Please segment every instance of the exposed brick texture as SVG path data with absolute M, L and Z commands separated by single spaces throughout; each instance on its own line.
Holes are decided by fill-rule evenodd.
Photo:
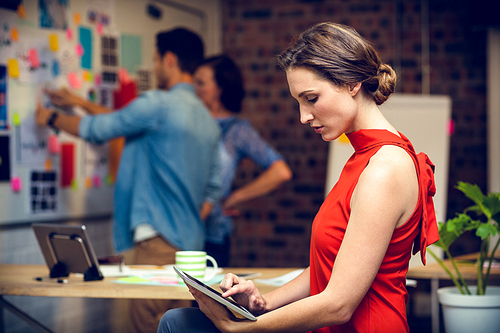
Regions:
M 247 90 L 242 117 L 249 119 L 258 130 L 287 160 L 294 172 L 294 179 L 274 193 L 246 204 L 242 210 L 242 214 L 235 222 L 231 266 L 307 266 L 309 261 L 309 240 L 312 221 L 324 197 L 328 145 L 308 127 L 300 124 L 297 103 L 289 94 L 284 73 L 276 67 L 275 56 L 287 47 L 292 38 L 313 24 L 324 21 L 340 22 L 352 26 L 376 46 L 383 61 L 392 65 L 400 77 L 397 92 L 422 94 L 422 1 L 418 0 L 329 0 L 222 0 L 223 18 L 223 49 L 242 68 Z M 470 204 L 453 186 L 460 180 L 475 183 L 486 190 L 486 30 L 469 24 L 468 1 L 432 0 L 429 6 L 430 94 L 450 94 L 453 104 L 452 114 L 456 131 L 451 137 L 449 179 L 449 188 L 437 190 L 448 191 L 448 217 Z M 260 170 L 246 160 L 240 168 L 234 185 L 239 186 L 251 180 Z M 475 244 L 465 240 L 459 250 L 468 252 L 474 249 Z

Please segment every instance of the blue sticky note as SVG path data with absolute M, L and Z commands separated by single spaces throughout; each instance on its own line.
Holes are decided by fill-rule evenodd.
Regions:
M 79 36 L 80 44 L 82 45 L 84 52 L 81 59 L 81 67 L 85 69 L 92 69 L 92 33 L 90 29 L 82 27 L 80 27 L 79 30 Z
M 59 76 L 60 72 L 59 66 L 59 62 L 56 60 L 54 60 L 53 62 L 52 69 L 52 73 L 54 77 Z
M 142 40 L 140 36 L 128 35 L 121 35 L 121 53 L 122 67 L 126 68 L 128 73 L 135 73 L 138 68 L 142 65 L 142 54 L 141 52 L 142 48 L 141 44 Z

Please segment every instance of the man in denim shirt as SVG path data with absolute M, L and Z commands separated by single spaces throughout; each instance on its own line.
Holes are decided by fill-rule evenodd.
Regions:
M 197 35 L 185 29 L 176 29 L 157 34 L 157 51 L 155 57 L 155 73 L 159 89 L 144 93 L 117 113 L 83 99 L 67 90 L 45 91 L 56 106 L 80 106 L 90 114 L 84 117 L 66 115 L 38 106 L 36 112 L 37 123 L 42 126 L 50 126 L 73 134 L 93 143 L 102 143 L 116 137 L 125 136 L 126 140 L 121 159 L 115 187 L 114 220 L 114 245 L 117 252 L 128 250 L 135 245 L 135 256 L 134 263 L 162 265 L 174 263 L 176 250 L 203 250 L 205 241 L 203 221 L 222 194 L 217 150 L 220 133 L 219 127 L 201 102 L 196 96 L 192 84 L 192 74 L 203 57 L 203 43 Z M 158 314 L 165 312 L 165 301 L 157 302 L 149 299 L 147 307 L 134 305 L 131 314 L 134 331 L 155 332 L 157 323 L 154 311 L 148 308 L 157 308 Z

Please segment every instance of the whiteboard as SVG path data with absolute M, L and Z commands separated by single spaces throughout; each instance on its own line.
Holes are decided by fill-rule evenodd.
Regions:
M 144 70 L 150 73 L 149 87 L 156 87 L 153 71 L 153 60 L 157 32 L 181 26 L 199 33 L 205 43 L 206 55 L 221 51 L 221 30 L 219 0 L 171 0 L 159 1 L 137 0 L 69 0 L 65 13 L 66 28 L 40 28 L 39 0 L 23 0 L 26 17 L 20 18 L 16 12 L 0 8 L 0 21 L 16 31 L 16 41 L 10 33 L 0 32 L 2 43 L 9 38 L 10 46 L 0 45 L 0 65 L 7 67 L 9 59 L 18 58 L 20 53 L 28 54 L 28 48 L 37 48 L 41 63 L 45 56 L 56 58 L 70 68 L 76 68 L 76 74 L 80 79 L 80 87 L 72 90 L 82 96 L 88 96 L 90 89 L 98 90 L 104 84 L 92 78 L 105 69 L 101 60 L 102 35 L 114 37 L 118 42 L 118 51 L 125 36 L 139 45 L 139 62 L 135 59 L 137 70 Z M 27 68 L 19 65 L 20 77 L 7 79 L 7 128 L 0 128 L 0 137 L 9 138 L 10 181 L 0 181 L 0 224 L 5 224 L 93 217 L 111 215 L 113 210 L 113 183 L 100 171 L 100 175 L 94 177 L 89 170 L 89 152 L 95 151 L 99 160 L 105 165 L 108 147 L 93 146 L 63 132 L 57 135 L 59 143 L 73 146 L 73 179 L 70 186 L 61 186 L 62 161 L 61 152 L 48 153 L 42 158 L 36 156 L 36 150 L 30 155 L 25 151 L 28 124 L 33 121 L 33 114 L 38 99 L 43 98 L 42 87 L 57 88 L 70 85 L 68 77 L 60 74 L 48 83 Z M 87 70 L 80 63 L 80 58 L 73 55 L 79 48 L 81 26 L 91 33 L 91 68 Z M 50 198 L 54 208 L 45 210 L 34 209 L 34 191 L 56 193 Z M 109 15 L 107 25 L 98 25 L 88 14 L 92 9 L 99 15 L 104 12 Z M 49 144 L 48 136 L 55 136 L 51 130 L 45 130 L 49 132 L 41 134 L 39 143 L 46 149 Z M 57 179 L 51 182 L 35 182 L 36 175 L 50 176 L 53 171 Z M 147 13 L 150 4 L 161 12 L 161 18 L 153 18 Z M 48 52 L 53 35 L 58 40 L 58 51 Z M 13 178 L 21 181 L 21 190 L 13 190 Z M 139 80 L 135 72 L 128 72 L 130 79 Z M 118 60 L 118 67 L 124 66 L 121 54 Z M 62 51 L 70 55 L 63 59 Z M 111 89 L 118 88 L 116 84 L 107 87 Z M 94 168 L 104 167 L 96 162 Z M 82 110 L 74 110 L 78 114 L 83 114 Z M 43 0 L 47 3 L 57 1 Z
M 449 145 L 451 129 L 451 97 L 440 95 L 423 95 L 393 94 L 380 108 L 385 117 L 394 127 L 411 141 L 417 153 L 422 152 L 426 153 L 435 166 L 435 173 L 436 193 L 434 200 L 437 219 L 442 222 L 446 221 L 449 162 Z M 329 146 L 328 164 L 325 191 L 325 195 L 329 193 L 338 179 L 344 165 L 354 151 L 352 147 L 348 142 L 344 143 L 338 139 L 331 142 Z

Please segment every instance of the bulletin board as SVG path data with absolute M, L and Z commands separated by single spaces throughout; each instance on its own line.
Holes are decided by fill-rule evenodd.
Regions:
M 156 86 L 153 70 L 153 58 L 155 50 L 155 36 L 157 32 L 180 26 L 188 28 L 200 34 L 206 45 L 207 53 L 220 51 L 216 42 L 218 26 L 210 23 L 218 17 L 218 1 L 76 0 L 9 0 L 0 4 L 0 224 L 69 219 L 111 215 L 113 208 L 113 190 L 116 170 L 111 167 L 115 162 L 110 155 L 110 144 L 94 145 L 65 133 L 35 125 L 34 112 L 38 100 L 47 107 L 51 107 L 50 102 L 43 93 L 44 88 L 56 89 L 65 87 L 90 100 L 113 109 L 123 105 L 141 92 Z M 84 110 L 76 109 L 59 111 L 85 115 Z

